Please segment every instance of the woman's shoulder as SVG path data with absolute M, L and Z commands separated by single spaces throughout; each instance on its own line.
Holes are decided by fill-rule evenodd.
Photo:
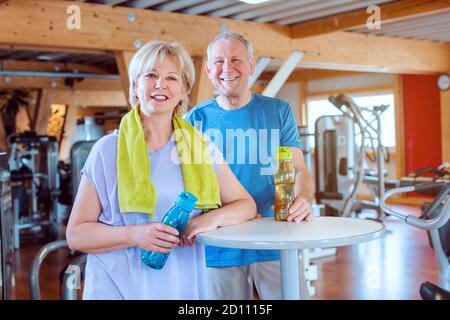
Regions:
M 92 149 L 93 151 L 94 152 L 102 154 L 108 154 L 113 155 L 116 153 L 117 149 L 117 143 L 118 137 L 117 130 L 114 130 L 114 131 L 102 137 L 98 140 L 97 140 Z

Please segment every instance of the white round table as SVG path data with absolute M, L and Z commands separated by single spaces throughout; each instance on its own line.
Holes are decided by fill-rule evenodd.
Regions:
M 277 249 L 281 250 L 280 258 L 282 299 L 300 299 L 299 278 L 298 249 L 333 247 L 351 245 L 375 239 L 381 236 L 384 231 L 384 227 L 382 223 L 370 220 L 336 217 L 316 217 L 310 222 L 279 222 L 267 217 L 265 218 L 252 220 L 241 224 L 223 227 L 212 231 L 198 234 L 195 239 L 208 245 L 231 248 L 252 249 Z

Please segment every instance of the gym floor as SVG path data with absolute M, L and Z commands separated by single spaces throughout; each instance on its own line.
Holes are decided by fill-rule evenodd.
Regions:
M 338 248 L 337 255 L 314 260 L 318 270 L 318 280 L 312 283 L 317 292 L 312 299 L 340 299 L 347 300 L 370 299 L 383 300 L 387 299 L 402 300 L 409 300 L 420 299 L 419 288 L 421 283 L 427 281 L 438 283 L 438 270 L 433 252 L 429 245 L 426 232 L 412 227 L 395 218 L 388 217 L 385 222 L 387 230 L 383 238 L 358 245 Z M 71 261 L 67 258 L 69 250 L 61 250 L 48 256 L 42 266 L 40 275 L 41 299 L 59 299 L 59 282 L 58 278 L 61 268 Z M 43 243 L 29 243 L 23 245 L 19 251 L 15 252 L 16 274 L 16 286 L 12 296 L 18 299 L 30 299 L 28 280 L 28 272 L 32 259 Z M 395 209 L 412 214 L 418 215 L 420 209 L 416 206 L 394 205 Z

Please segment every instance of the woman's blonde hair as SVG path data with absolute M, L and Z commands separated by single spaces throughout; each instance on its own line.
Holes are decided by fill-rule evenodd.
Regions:
M 178 104 L 174 111 L 176 115 L 182 115 L 186 111 L 188 103 L 188 95 L 191 90 L 195 80 L 195 69 L 191 58 L 187 51 L 177 42 L 170 43 L 162 41 L 150 41 L 137 51 L 130 63 L 128 72 L 130 81 L 129 92 L 129 101 L 132 106 L 136 105 L 138 102 L 138 98 L 135 92 L 135 87 L 138 77 L 146 71 L 151 69 L 161 62 L 166 58 L 171 58 L 173 62 L 177 64 L 180 70 L 186 95 L 179 105 Z

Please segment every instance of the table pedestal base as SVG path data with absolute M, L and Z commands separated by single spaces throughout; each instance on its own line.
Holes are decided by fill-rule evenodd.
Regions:
M 299 264 L 299 258 L 297 249 L 289 249 L 287 250 L 281 250 L 280 268 L 281 284 L 281 295 L 283 300 L 297 300 L 302 299 L 309 300 L 310 296 L 307 288 L 307 284 L 305 278 L 303 263 Z

